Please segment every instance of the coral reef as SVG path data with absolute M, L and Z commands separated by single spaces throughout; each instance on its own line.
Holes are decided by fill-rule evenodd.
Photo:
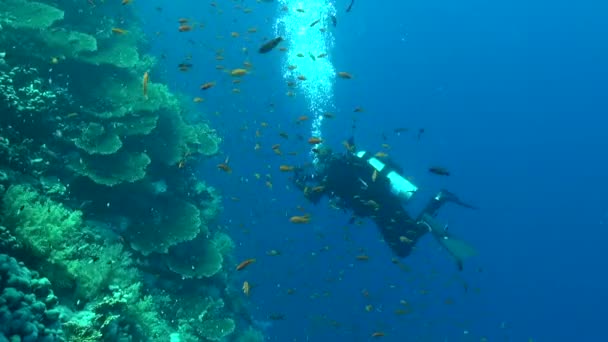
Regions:
M 203 114 L 190 111 L 177 94 L 155 77 L 155 58 L 144 54 L 145 38 L 131 9 L 118 3 L 105 3 L 95 10 L 69 0 L 46 1 L 0 0 L 0 48 L 0 85 L 0 192 L 2 199 L 0 230 L 0 252 L 16 256 L 29 268 L 48 278 L 40 278 L 9 257 L 0 255 L 0 281 L 7 296 L 0 299 L 0 320 L 12 323 L 1 328 L 7 339 L 27 341 L 207 341 L 230 340 L 240 336 L 236 326 L 251 324 L 246 312 L 229 294 L 228 269 L 224 266 L 230 259 L 234 244 L 228 235 L 217 230 L 212 223 L 221 210 L 221 197 L 215 189 L 194 176 L 195 170 L 206 158 L 218 152 L 221 140 L 217 133 L 202 120 Z M 126 22 L 131 24 L 123 28 L 128 34 L 117 35 L 112 30 Z M 5 272 L 17 274 L 28 281 L 17 284 Z M 64 304 L 59 315 L 54 292 Z

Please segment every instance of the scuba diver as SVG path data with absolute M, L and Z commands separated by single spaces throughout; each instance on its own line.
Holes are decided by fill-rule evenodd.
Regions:
M 463 267 L 463 260 L 475 253 L 472 247 L 448 234 L 447 228 L 436 220 L 437 211 L 447 202 L 473 209 L 477 208 L 462 201 L 452 193 L 446 190 L 442 190 L 429 200 L 421 213 L 414 218 L 404 209 L 404 204 L 417 194 L 418 187 L 403 177 L 401 168 L 386 158 L 380 159 L 368 152 L 355 150 L 352 137 L 345 145 L 348 151 L 343 154 L 335 154 L 328 148 L 315 149 L 317 161 L 314 165 L 312 172 L 305 168 L 297 168 L 295 172 L 294 183 L 304 194 L 307 199 L 316 204 L 325 196 L 329 197 L 331 206 L 345 210 L 351 209 L 354 217 L 369 217 L 374 221 L 386 242 L 396 256 L 405 257 L 409 255 L 417 241 L 429 231 L 455 260 L 460 271 Z

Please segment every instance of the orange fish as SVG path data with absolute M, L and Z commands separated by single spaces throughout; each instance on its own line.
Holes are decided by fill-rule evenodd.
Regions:
M 232 172 L 232 169 L 228 166 L 229 165 L 225 163 L 221 163 L 217 165 L 218 169 L 219 169 L 225 172 L 230 173 Z
M 310 221 L 310 215 L 308 214 L 301 216 L 293 216 L 288 220 L 292 223 L 297 224 L 302 224 L 309 223 Z
M 256 260 L 255 258 L 251 258 L 243 261 L 236 266 L 236 270 L 239 271 L 243 270 L 244 269 L 251 264 L 257 261 Z
M 311 191 L 317 193 L 323 192 L 325 188 L 325 186 L 319 185 L 320 186 L 315 186 L 311 188 Z
M 200 86 L 201 91 L 202 90 L 206 90 L 212 88 L 215 84 L 215 82 L 207 82 Z
M 295 121 L 299 123 L 305 121 L 309 120 L 309 117 L 305 115 L 303 115 L 299 117 L 297 117 L 299 118 Z
M 149 74 L 149 73 L 150 72 L 146 71 L 143 76 L 142 86 L 143 90 L 143 94 L 146 99 L 148 98 L 147 94 L 148 90 Z
M 246 75 L 248 72 L 246 69 L 238 68 L 230 71 L 230 75 L 234 77 L 238 77 Z
M 117 27 L 113 28 L 112 27 L 111 31 L 116 34 L 121 35 L 126 34 L 127 32 L 126 30 L 119 28 L 115 28 Z
M 193 29 L 192 26 L 191 26 L 187 24 L 183 24 L 179 26 L 178 29 L 179 32 L 187 32 L 192 30 Z
M 226 157 L 225 161 L 224 162 L 217 165 L 218 169 L 219 169 L 228 173 L 231 173 L 232 171 L 228 164 L 229 162 L 229 157 Z
M 243 292 L 246 296 L 249 296 L 250 291 L 250 287 L 251 288 L 249 283 L 247 282 L 249 281 L 244 281 L 242 288 Z
M 284 165 L 280 165 L 279 169 L 281 170 L 279 171 L 285 172 L 289 172 L 294 170 L 294 166 Z
M 317 137 L 312 137 L 308 139 L 308 143 L 314 145 L 322 143 L 323 140 L 321 138 Z

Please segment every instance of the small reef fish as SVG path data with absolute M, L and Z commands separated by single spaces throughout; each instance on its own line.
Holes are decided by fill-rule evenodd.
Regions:
M 337 74 L 340 78 L 345 79 L 351 79 L 353 78 L 352 74 L 351 74 L 347 72 L 338 72 L 338 74 Z
M 126 5 L 131 3 L 133 1 L 131 0 L 122 0 L 121 3 L 122 5 Z
M 308 139 L 308 143 L 312 145 L 314 145 L 322 143 L 324 141 L 321 138 L 317 137 L 312 137 Z
M 349 5 L 346 10 L 346 12 L 350 12 L 351 11 L 354 4 L 355 0 L 351 0 L 350 4 Z
M 244 281 L 242 288 L 243 293 L 247 296 L 249 296 L 251 287 L 250 288 L 250 283 L 249 285 L 248 281 Z
M 214 85 L 215 87 L 215 82 L 207 82 L 200 86 L 201 91 L 202 90 L 206 90 L 212 88 Z
M 320 19 L 319 19 L 315 20 L 315 21 L 311 23 L 309 27 L 313 27 L 320 22 Z
M 143 94 L 146 99 L 148 98 L 148 87 L 149 77 L 149 73 L 150 72 L 146 71 L 143 76 L 142 86 L 143 90 Z
M 230 73 L 231 76 L 236 77 L 244 76 L 244 75 L 248 74 L 248 71 L 246 69 L 238 68 L 237 69 L 233 69 Z
M 183 24 L 179 26 L 178 29 L 179 32 L 187 32 L 192 31 L 193 27 L 187 24 Z
M 424 128 L 420 128 L 417 135 L 417 140 L 419 141 L 422 135 L 425 131 L 425 129 Z
M 236 270 L 239 271 L 240 271 L 244 269 L 253 263 L 257 261 L 256 260 L 255 258 L 251 258 L 243 261 L 236 266 Z
M 259 49 L 259 53 L 267 53 L 274 49 L 277 45 L 283 41 L 283 38 L 279 36 L 263 44 Z
M 450 173 L 446 168 L 437 166 L 433 166 L 435 167 L 431 167 L 428 169 L 430 173 L 431 173 L 442 176 L 449 176 L 450 174 Z
M 308 214 L 301 216 L 293 216 L 288 220 L 292 223 L 297 224 L 305 224 L 310 222 L 310 215 Z
M 332 14 L 331 19 L 332 23 L 335 28 L 337 25 L 337 18 L 333 15 Z
M 111 30 L 114 34 L 123 35 L 127 33 L 127 31 L 123 29 L 114 27 L 114 28 L 111 29 Z
M 377 331 L 377 332 L 372 333 L 371 337 L 372 337 L 376 338 L 385 336 L 385 333 L 381 331 Z
M 228 164 L 224 163 L 221 163 L 217 165 L 217 168 L 227 173 L 231 173 L 232 171 L 232 170 Z
M 182 63 L 178 64 L 178 69 L 183 72 L 189 71 L 190 69 L 191 67 L 192 69 L 193 64 L 189 63 Z
M 280 165 L 279 168 L 280 171 L 285 172 L 290 172 L 294 170 L 295 169 L 294 166 L 286 165 Z

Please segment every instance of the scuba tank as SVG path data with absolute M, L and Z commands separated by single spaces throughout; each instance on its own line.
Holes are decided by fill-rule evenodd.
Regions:
M 378 175 L 385 177 L 389 181 L 391 193 L 404 200 L 409 200 L 418 189 L 418 187 L 409 181 L 385 163 L 372 155 L 371 156 L 365 151 L 359 151 L 354 154 L 357 158 L 364 160 L 377 171 Z

